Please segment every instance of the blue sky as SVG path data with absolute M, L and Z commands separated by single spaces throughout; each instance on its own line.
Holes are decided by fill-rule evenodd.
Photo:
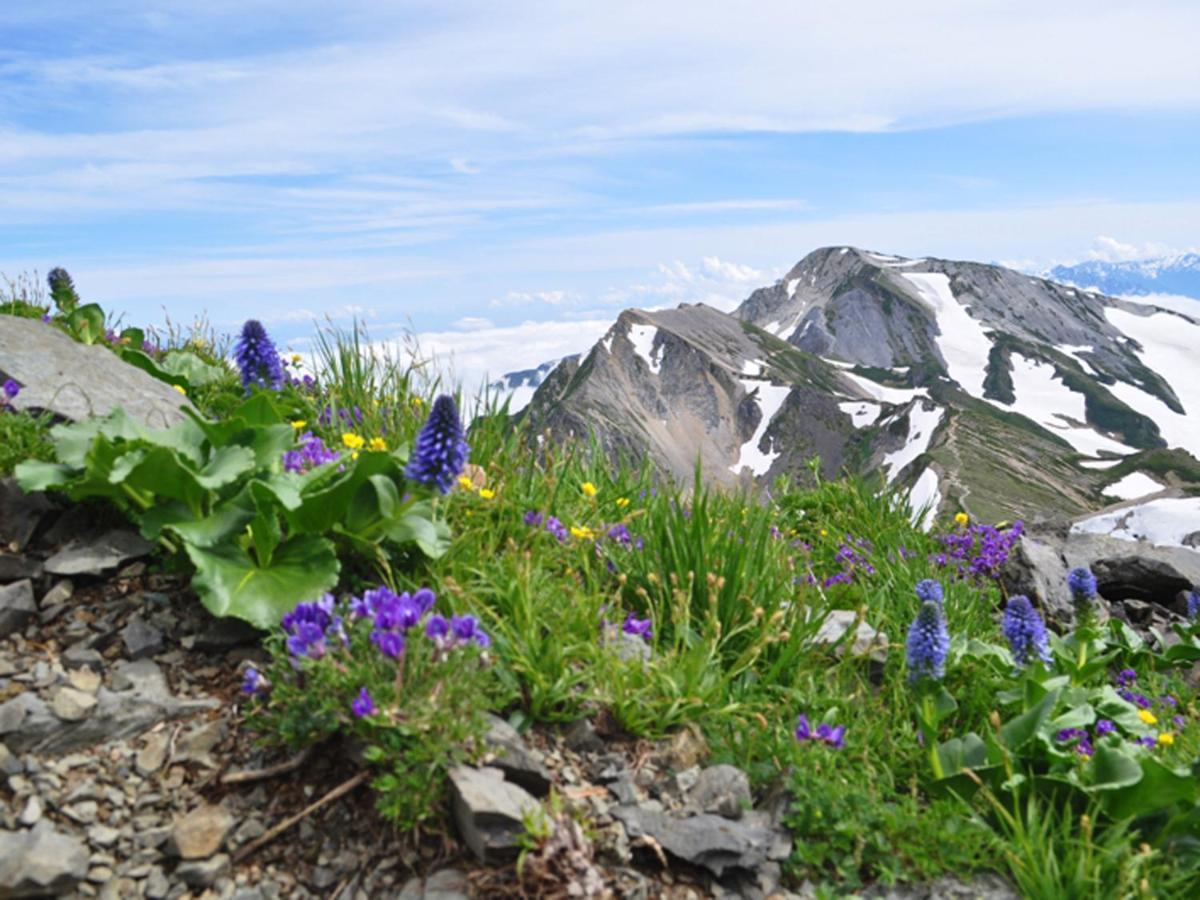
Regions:
M 728 308 L 820 245 L 849 243 L 900 254 L 971 258 L 1035 268 L 1093 256 L 1132 256 L 1189 249 L 1200 243 L 1200 5 L 1193 2 L 843 2 L 729 3 L 403 2 L 46 2 L 0 6 L 0 273 L 68 267 L 84 295 L 141 322 L 206 314 L 223 329 L 255 314 L 281 337 L 301 347 L 315 317 L 362 317 L 379 340 L 413 327 L 433 350 L 455 349 L 460 373 L 510 369 L 587 347 L 622 307 L 705 301 Z

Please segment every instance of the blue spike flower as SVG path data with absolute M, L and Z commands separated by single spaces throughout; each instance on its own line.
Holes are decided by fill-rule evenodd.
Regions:
M 932 601 L 926 601 L 922 605 L 908 632 L 907 645 L 907 661 L 910 681 L 915 682 L 924 679 L 940 680 L 944 675 L 946 659 L 949 651 L 950 639 L 941 606 Z
M 924 579 L 916 584 L 915 589 L 916 595 L 923 603 L 932 601 L 940 605 L 943 601 L 944 593 L 942 585 L 937 581 L 933 579 Z
M 1048 666 L 1051 660 L 1047 631 L 1044 622 L 1028 598 L 1023 595 L 1016 595 L 1009 599 L 1003 615 L 1002 629 L 1007 640 L 1014 660 L 1019 667 L 1025 667 L 1035 656 Z
M 455 402 L 449 395 L 441 395 L 435 400 L 429 416 L 417 437 L 414 449 L 405 472 L 406 478 L 435 488 L 444 494 L 449 493 L 457 477 L 464 470 L 469 450 Z
M 248 320 L 244 325 L 238 342 L 235 347 L 235 358 L 239 368 L 243 385 L 248 389 L 253 386 L 277 390 L 281 388 L 285 380 L 283 366 L 276 348 L 260 322 L 256 320 Z

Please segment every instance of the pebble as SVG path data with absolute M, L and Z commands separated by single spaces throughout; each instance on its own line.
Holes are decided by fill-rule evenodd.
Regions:
M 110 848 L 116 843 L 120 836 L 120 830 L 102 824 L 98 824 L 91 827 L 87 830 L 87 836 L 90 843 L 95 846 L 103 848 Z
M 51 709 L 57 717 L 65 721 L 80 721 L 88 716 L 97 703 L 95 696 L 72 687 L 63 687 L 56 692 L 51 703 Z
M 94 801 L 88 800 L 69 806 L 63 808 L 62 813 L 77 823 L 83 825 L 88 825 L 92 824 L 96 821 L 98 814 L 98 804 Z
M 193 810 L 176 820 L 172 827 L 169 848 L 171 852 L 185 860 L 203 859 L 211 856 L 218 851 L 234 824 L 233 816 L 221 805 L 204 805 Z
M 87 694 L 96 694 L 102 682 L 101 675 L 89 668 L 72 669 L 68 674 L 68 680 L 72 687 Z
M 158 772 L 164 765 L 169 744 L 169 736 L 164 732 L 153 732 L 146 736 L 143 748 L 138 752 L 135 762 L 135 767 L 140 774 L 148 776 Z
M 31 795 L 28 800 L 18 819 L 20 824 L 27 827 L 32 827 L 41 819 L 43 812 L 42 802 L 37 795 Z

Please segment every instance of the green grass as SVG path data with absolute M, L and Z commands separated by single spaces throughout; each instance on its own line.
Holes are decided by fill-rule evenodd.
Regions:
M 958 648 L 973 640 L 1000 641 L 996 623 L 1003 600 L 995 583 L 953 580 L 930 559 L 941 548 L 935 537 L 913 529 L 899 498 L 870 481 L 814 479 L 809 489 L 781 482 L 760 493 L 710 490 L 700 479 L 680 490 L 643 466 L 614 464 L 590 442 L 554 443 L 505 415 L 494 398 L 483 397 L 470 430 L 473 488 L 461 487 L 436 502 L 455 535 L 448 554 L 438 559 L 397 551 L 389 562 L 398 587 L 432 586 L 453 608 L 478 614 L 493 639 L 495 711 L 526 723 L 561 723 L 602 711 L 632 738 L 661 738 L 687 723 L 703 732 L 715 762 L 732 762 L 747 771 L 759 795 L 787 793 L 785 820 L 796 843 L 786 871 L 797 883 L 807 878 L 826 896 L 840 896 L 866 885 L 999 871 L 1030 897 L 1137 895 L 1188 896 L 1186 858 L 1166 845 L 1141 850 L 1141 823 L 1108 821 L 1095 810 L 1081 831 L 1080 812 L 1030 792 L 1018 808 L 930 794 L 927 753 L 918 740 L 915 694 L 906 679 L 904 643 L 918 605 L 913 586 L 924 578 L 941 578 L 946 586 L 945 612 Z M 346 431 L 402 449 L 411 442 L 435 393 L 453 388 L 415 345 L 379 351 L 360 327 L 317 335 L 318 385 L 314 393 L 288 389 L 295 415 L 336 446 Z M 939 736 L 988 731 L 998 705 L 995 674 L 982 660 L 960 653 L 949 667 L 944 685 L 958 703 Z M 883 666 L 813 640 L 825 616 L 833 609 L 853 610 L 890 640 Z M 45 453 L 43 422 L 0 413 L 0 473 L 19 459 Z M 792 731 L 799 714 L 847 727 L 844 749 L 796 741 Z M 628 614 L 653 621 L 649 660 L 621 653 L 616 633 Z M 243 396 L 235 372 L 193 398 L 205 413 L 217 418 Z M 203 325 L 171 334 L 167 340 L 220 363 L 228 346 Z M 526 523 L 527 513 L 556 517 L 576 535 L 562 543 L 541 525 Z M 1195 694 L 1165 675 L 1160 689 L 1176 691 L 1195 717 Z M 1170 759 L 1186 763 L 1198 748 L 1196 739 L 1182 736 Z M 994 412 L 979 419 L 1010 436 L 1014 422 Z M 370 584 L 371 573 L 358 571 L 342 585 L 353 591 Z M 609 537 L 616 525 L 628 530 L 631 546 Z M 1030 436 L 1049 454 L 1057 445 L 1038 432 Z M 853 573 L 849 584 L 825 583 L 841 570 Z
M 27 459 L 50 460 L 53 456 L 53 447 L 49 439 L 49 431 L 53 418 L 47 414 L 35 415 L 0 407 L 0 476 L 10 475 L 17 464 Z

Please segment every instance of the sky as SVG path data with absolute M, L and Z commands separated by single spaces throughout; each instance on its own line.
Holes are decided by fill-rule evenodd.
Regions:
M 141 324 L 206 316 L 222 331 L 258 317 L 281 342 L 302 350 L 318 322 L 360 319 L 380 342 L 413 330 L 427 350 L 454 354 L 456 373 L 467 379 L 522 368 L 591 346 L 623 308 L 706 302 L 728 310 L 819 246 L 849 244 L 890 253 L 995 261 L 1031 270 L 1089 258 L 1121 259 L 1194 249 L 1200 236 L 1200 3 L 1056 0 L 773 2 L 408 2 L 43 0 L 0 4 L 0 272 L 9 278 L 65 266 L 84 297 Z

